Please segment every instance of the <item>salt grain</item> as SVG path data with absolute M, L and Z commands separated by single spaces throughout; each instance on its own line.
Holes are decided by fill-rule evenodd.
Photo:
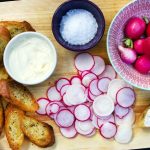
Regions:
M 67 42 L 72 45 L 84 45 L 91 41 L 95 36 L 97 32 L 98 28 L 98 25 L 95 18 L 94 17 L 89 11 L 82 9 L 73 9 L 69 11 L 68 11 L 64 17 L 63 15 L 60 25 L 60 32 L 63 39 Z

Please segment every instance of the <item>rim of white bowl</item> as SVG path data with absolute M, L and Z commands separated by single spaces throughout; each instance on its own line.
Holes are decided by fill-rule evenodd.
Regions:
M 3 60 L 6 71 L 7 71 L 11 78 L 20 83 L 26 85 L 34 85 L 39 84 L 47 80 L 53 73 L 56 67 L 57 63 L 57 53 L 55 48 L 51 40 L 46 36 L 41 33 L 37 32 L 27 31 L 29 32 L 24 32 L 17 35 L 9 41 L 9 42 L 6 46 L 5 50 L 4 51 Z M 39 37 L 46 41 L 50 46 L 52 48 L 53 54 L 54 55 L 53 58 L 54 58 L 52 63 L 54 64 L 52 66 L 50 70 L 49 68 L 49 72 L 43 77 L 43 79 L 32 82 L 27 82 L 17 79 L 11 72 L 9 68 L 9 66 L 7 62 L 8 62 L 8 58 L 7 56 L 9 55 L 10 51 L 10 46 L 15 43 L 18 38 L 23 37 L 28 35 L 28 36 L 32 35 L 36 37 Z
M 107 37 L 106 48 L 107 46 L 107 53 L 110 61 L 112 65 L 115 70 L 123 80 L 124 80 L 128 83 L 137 88 L 145 90 L 150 90 L 150 88 L 145 88 L 134 83 L 129 81 L 122 75 L 120 73 L 113 63 L 109 53 L 109 49 L 108 51 L 109 47 L 108 40 L 110 35 L 110 31 L 114 22 L 116 18 L 121 12 L 122 11 L 127 7 L 133 3 L 134 3 L 138 0 L 134 0 L 128 3 L 119 10 L 113 19 L 109 27 Z

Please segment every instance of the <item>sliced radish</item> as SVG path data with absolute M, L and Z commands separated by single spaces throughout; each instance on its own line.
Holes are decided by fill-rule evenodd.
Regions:
M 79 134 L 80 133 L 82 135 L 88 135 L 92 133 L 94 129 L 94 125 L 93 127 L 91 120 L 84 121 L 84 122 L 76 120 L 75 123 L 75 128 Z
M 130 108 L 129 113 L 121 119 L 117 116 L 115 114 L 115 121 L 117 125 L 127 124 L 130 125 L 134 124 L 135 120 L 135 114 L 132 108 Z
M 91 81 L 98 78 L 97 77 L 94 73 L 88 73 L 84 75 L 82 79 L 82 84 L 86 87 L 88 87 Z
M 116 73 L 112 66 L 111 65 L 107 65 L 106 64 L 105 69 L 102 74 L 99 75 L 99 78 L 106 77 L 110 78 L 111 79 L 115 79 L 117 74 Z
M 63 128 L 67 127 L 65 128 L 72 126 L 75 120 L 74 115 L 70 112 L 72 111 L 65 109 L 63 109 L 58 112 L 56 117 L 57 123 L 60 127 L 65 127 Z
M 68 106 L 72 106 L 73 105 L 69 102 L 66 94 L 63 95 L 63 100 L 64 104 Z
M 55 119 L 57 114 L 50 114 L 48 115 L 51 119 Z
M 85 93 L 85 87 L 79 84 L 72 84 L 74 85 L 70 85 L 66 92 L 66 95 L 69 103 L 73 105 L 76 105 L 86 102 L 87 98 L 87 95 Z
M 106 122 L 108 123 L 103 124 L 100 129 L 100 133 L 104 138 L 109 139 L 114 137 L 117 131 L 117 127 L 114 123 L 110 122 Z
M 89 102 L 93 102 L 94 100 L 97 96 L 93 95 L 89 90 L 88 93 L 88 97 L 91 101 Z
M 129 107 L 133 105 L 135 100 L 135 94 L 134 90 L 128 87 L 124 87 L 118 91 L 116 97 L 117 103 L 121 106 L 127 108 L 125 107 Z
M 76 69 L 80 71 L 91 70 L 94 65 L 94 60 L 92 55 L 88 53 L 82 53 L 78 54 L 75 58 L 75 67 L 78 68 Z
M 76 106 L 70 106 L 66 108 L 69 110 L 74 114 L 74 111 Z
M 111 79 L 107 77 L 102 77 L 104 78 L 100 78 L 97 84 L 98 85 L 98 89 L 103 92 L 106 93 L 108 89 L 109 84 L 111 80 Z
M 89 71 L 85 70 L 87 71 L 83 71 L 81 74 L 82 79 L 83 77 L 83 76 L 91 72 Z
M 120 79 L 116 79 L 112 80 L 109 84 L 107 94 L 112 98 L 115 103 L 116 103 L 116 95 L 119 90 L 124 87 L 128 87 L 132 88 L 132 86 L 128 84 L 124 81 Z
M 87 105 L 81 104 L 77 106 L 76 107 L 74 113 L 75 116 L 77 120 L 81 121 L 85 121 L 89 119 L 91 115 L 91 113 L 89 107 L 85 106 Z
M 61 90 L 60 91 L 60 95 L 63 96 L 66 92 L 68 88 L 70 85 L 69 83 L 68 85 L 66 85 L 62 86 Z
M 78 76 L 73 76 L 71 79 L 71 84 L 81 84 L 81 78 Z
M 92 123 L 94 127 L 98 129 L 99 127 L 97 123 L 98 123 L 97 119 L 98 120 L 97 116 L 93 115 L 92 119 Z
M 99 80 L 95 79 L 90 82 L 89 89 L 91 93 L 92 94 L 96 96 L 98 96 L 102 94 L 102 93 L 98 88 L 98 81 Z
M 66 78 L 63 78 L 59 79 L 56 83 L 56 88 L 60 93 L 61 88 L 65 85 L 71 84 L 70 83 L 70 81 Z
M 49 100 L 54 101 L 60 101 L 62 97 L 61 96 L 59 92 L 57 90 L 55 86 L 51 87 L 47 90 L 47 96 Z
M 94 111 L 96 115 L 104 117 L 102 116 L 109 116 L 114 110 L 114 104 L 112 100 L 108 95 L 104 94 L 102 95 L 101 95 L 95 98 L 94 102 L 93 103 L 93 111 Z
M 72 138 L 76 136 L 77 134 L 77 132 L 74 126 L 70 126 L 72 127 L 64 128 L 60 128 L 60 131 L 63 136 L 67 138 Z
M 87 137 L 91 137 L 95 135 L 96 133 L 96 129 L 95 129 L 92 131 L 93 132 L 85 136 Z
M 105 63 L 103 59 L 99 56 L 93 56 L 95 63 L 92 69 L 91 68 L 91 72 L 92 72 L 97 75 L 100 75 L 105 69 Z
M 48 99 L 44 98 L 39 98 L 37 101 L 37 102 L 39 106 L 39 108 L 36 112 L 41 115 L 46 115 L 46 107 L 50 102 Z
M 98 127 L 100 127 L 104 124 L 108 122 L 110 122 L 115 123 L 115 119 L 113 115 L 111 114 L 109 118 L 107 119 L 103 119 L 99 118 L 97 119 L 97 123 Z
M 119 117 L 121 119 L 129 113 L 129 108 L 124 108 L 120 106 L 117 104 L 115 107 L 115 115 Z
M 115 136 L 115 139 L 118 143 L 125 144 L 129 143 L 132 139 L 133 134 L 132 130 L 132 126 L 125 124 L 124 125 L 120 125 L 117 130 L 117 132 Z

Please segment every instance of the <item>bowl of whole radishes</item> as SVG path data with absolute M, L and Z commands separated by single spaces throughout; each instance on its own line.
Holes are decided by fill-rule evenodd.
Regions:
M 136 87 L 141 89 L 150 90 L 150 11 L 149 13 L 150 7 L 150 1 L 146 0 L 137 0 L 128 4 L 117 13 L 111 24 L 108 32 L 107 41 L 107 50 L 109 58 L 114 68 L 121 77 L 126 81 Z

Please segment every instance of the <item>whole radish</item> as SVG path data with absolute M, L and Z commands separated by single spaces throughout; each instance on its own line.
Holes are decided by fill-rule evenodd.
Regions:
M 132 39 L 135 40 L 139 38 L 140 38 L 140 37 L 144 32 L 146 28 L 146 24 L 144 20 L 140 18 L 136 17 L 132 18 L 127 22 L 127 23 L 125 27 L 125 34 L 127 37 Z
M 143 47 L 144 54 L 150 56 L 150 37 L 149 37 L 145 39 L 144 38 Z
M 139 39 L 135 41 L 134 44 L 134 50 L 139 54 L 144 54 L 144 43 L 145 39 Z
M 130 64 L 134 63 L 137 58 L 136 52 L 134 50 L 130 48 L 124 48 L 124 47 L 120 45 L 119 44 L 118 49 L 120 53 L 121 58 L 125 63 Z
M 148 56 L 144 55 L 142 56 L 140 56 L 136 61 L 134 66 L 137 71 L 143 74 L 148 74 L 150 71 L 150 58 Z
M 148 23 L 146 30 L 146 34 L 149 38 L 150 36 L 150 23 Z

